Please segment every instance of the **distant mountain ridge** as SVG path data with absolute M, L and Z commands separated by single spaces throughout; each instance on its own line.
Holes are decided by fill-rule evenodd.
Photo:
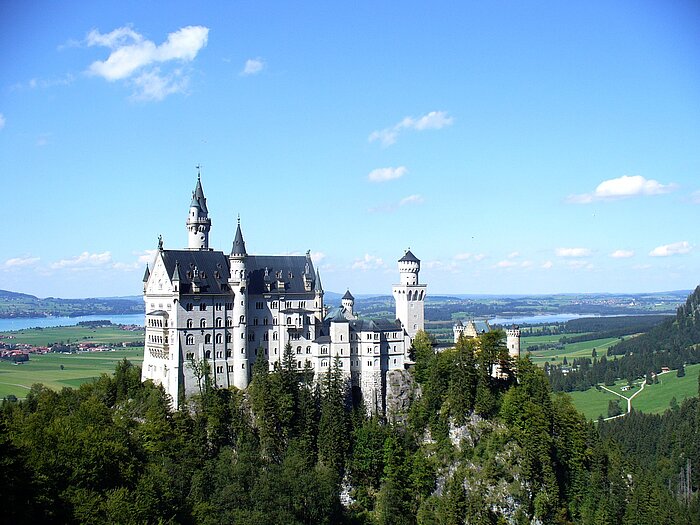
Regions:
M 65 299 L 51 297 L 41 298 L 28 294 L 0 289 L 0 318 L 18 318 L 51 317 L 60 316 L 73 317 L 85 315 L 116 315 L 144 313 L 144 306 L 140 296 L 105 298 Z

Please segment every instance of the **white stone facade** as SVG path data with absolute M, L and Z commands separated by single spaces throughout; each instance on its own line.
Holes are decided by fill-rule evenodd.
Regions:
M 187 396 L 197 393 L 206 366 L 213 387 L 246 389 L 251 379 L 253 362 L 259 357 L 267 359 L 271 369 L 280 364 L 287 344 L 291 345 L 297 368 L 311 366 L 317 379 L 332 366 L 336 358 L 351 385 L 361 393 L 368 410 L 383 414 L 387 371 L 404 369 L 409 360 L 409 351 L 416 332 L 424 328 L 424 301 L 427 286 L 418 282 L 420 262 L 409 250 L 399 261 L 400 283 L 392 288 L 396 303 L 396 322 L 357 319 L 354 310 L 354 300 L 348 290 L 339 307 L 326 313 L 320 276 L 308 253 L 304 256 L 263 256 L 247 254 L 239 223 L 230 254 L 208 248 L 208 236 L 211 225 L 201 184 L 198 179 L 187 219 L 188 249 L 165 250 L 161 241 L 153 263 L 144 275 L 144 298 L 146 310 L 146 330 L 142 378 L 163 385 L 176 409 Z

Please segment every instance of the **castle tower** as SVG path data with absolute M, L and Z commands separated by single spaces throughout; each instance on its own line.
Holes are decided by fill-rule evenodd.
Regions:
M 424 329 L 424 302 L 426 290 L 426 284 L 419 284 L 420 260 L 408 249 L 402 258 L 398 260 L 398 267 L 400 274 L 400 284 L 394 285 L 392 289 L 396 307 L 396 316 L 412 340 L 417 332 Z
M 507 336 L 506 342 L 509 354 L 510 357 L 516 359 L 520 357 L 520 331 L 518 325 L 514 325 L 505 331 Z
M 208 243 L 211 220 L 208 216 L 208 212 L 199 174 L 198 178 L 195 190 L 194 190 L 188 216 L 186 223 L 186 227 L 188 231 L 188 249 L 197 250 L 205 250 L 209 248 Z
M 344 295 L 341 300 L 341 305 L 350 315 L 354 317 L 354 298 L 348 289 Z
M 249 362 L 247 324 L 247 286 L 246 263 L 247 254 L 240 226 L 240 219 L 239 219 L 229 259 L 230 269 L 229 285 L 233 296 L 232 324 L 230 328 L 232 336 L 232 355 L 234 371 L 234 386 L 240 389 L 246 388 L 248 384 L 251 363 Z

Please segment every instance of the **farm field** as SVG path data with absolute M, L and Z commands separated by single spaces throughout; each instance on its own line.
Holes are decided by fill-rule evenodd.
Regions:
M 58 390 L 64 387 L 77 387 L 84 383 L 92 380 L 104 373 L 110 374 L 114 372 L 116 364 L 124 358 L 140 366 L 143 359 L 143 348 L 135 347 L 105 352 L 86 352 L 74 354 L 66 354 L 54 353 L 42 355 L 31 354 L 29 361 L 18 365 L 5 361 L 0 361 L 0 399 L 11 394 L 23 399 L 32 385 L 36 383 L 41 383 L 50 388 Z
M 608 348 L 621 340 L 615 336 L 610 338 L 604 338 L 581 342 L 564 344 L 562 348 L 555 348 L 543 350 L 537 350 L 530 353 L 530 357 L 533 363 L 543 366 L 546 361 L 555 364 L 561 364 L 565 356 L 569 362 L 578 357 L 591 357 L 593 349 L 595 349 L 599 357 L 606 354 Z M 548 336 L 534 336 L 521 339 L 521 353 L 524 355 L 528 353 L 528 348 L 534 345 L 539 345 L 549 343 L 557 343 L 562 336 L 560 335 L 550 335 Z M 569 337 L 583 334 L 565 334 Z
M 683 378 L 676 377 L 676 370 L 658 376 L 659 384 L 646 385 L 643 391 L 636 396 L 632 402 L 633 409 L 648 413 L 662 413 L 669 408 L 671 399 L 675 397 L 679 405 L 686 398 L 698 396 L 698 376 L 700 372 L 700 364 L 685 366 L 686 374 Z M 578 391 L 569 393 L 576 407 L 580 411 L 589 419 L 596 420 L 600 414 L 607 418 L 608 401 L 612 399 L 619 399 L 621 407 L 626 411 L 626 401 L 619 397 L 604 390 L 599 391 L 595 387 L 583 392 Z M 639 385 L 635 383 L 635 389 L 623 393 L 621 388 L 627 384 L 627 380 L 618 380 L 614 386 L 609 388 L 627 397 L 638 391 Z
M 55 343 L 70 343 L 87 342 L 105 344 L 128 342 L 144 342 L 144 330 L 132 331 L 124 330 L 116 326 L 94 328 L 81 326 L 67 326 L 25 329 L 11 332 L 0 332 L 0 341 L 15 344 L 30 344 L 36 346 L 45 346 Z

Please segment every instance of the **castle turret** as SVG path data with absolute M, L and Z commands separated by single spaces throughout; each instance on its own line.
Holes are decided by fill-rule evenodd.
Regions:
M 392 286 L 392 291 L 396 305 L 396 317 L 412 340 L 417 332 L 424 329 L 424 302 L 426 290 L 426 284 L 419 284 L 420 261 L 410 250 L 406 250 L 404 256 L 398 260 L 398 267 L 400 274 L 400 284 Z
M 248 385 L 250 370 L 250 364 L 247 340 L 247 290 L 246 262 L 247 254 L 241 230 L 239 218 L 231 252 L 229 256 L 230 271 L 229 286 L 234 297 L 231 328 L 233 345 L 232 349 L 234 373 L 233 381 L 235 386 L 240 389 L 245 389 Z
M 348 289 L 344 295 L 341 300 L 341 305 L 350 315 L 354 317 L 354 298 Z
M 507 337 L 506 342 L 510 358 L 516 359 L 520 357 L 520 330 L 517 325 L 513 325 L 512 327 L 506 330 Z
M 188 249 L 199 250 L 203 250 L 208 249 L 209 232 L 211 227 L 211 220 L 208 216 L 208 212 L 199 174 L 197 184 L 192 196 L 189 213 L 186 223 L 188 234 Z

